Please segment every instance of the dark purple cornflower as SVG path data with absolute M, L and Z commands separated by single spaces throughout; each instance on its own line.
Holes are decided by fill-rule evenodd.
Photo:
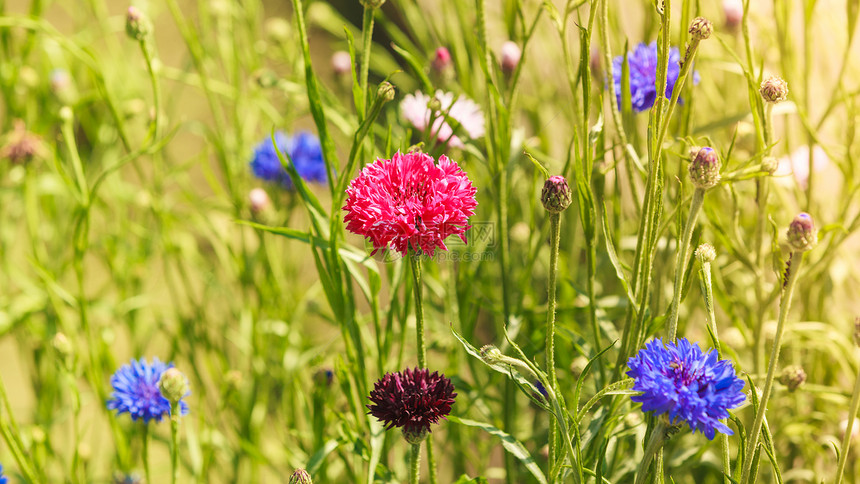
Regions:
M 132 359 L 130 363 L 121 367 L 111 378 L 111 384 L 114 390 L 111 395 L 111 399 L 107 403 L 107 409 L 116 410 L 118 415 L 128 412 L 134 421 L 142 418 L 145 424 L 153 419 L 157 422 L 170 413 L 170 403 L 160 392 L 158 383 L 163 371 L 173 367 L 173 363 L 165 364 L 156 357 L 150 365 L 143 357 L 139 360 Z M 180 400 L 180 415 L 188 414 L 188 405 Z
M 666 347 L 660 339 L 652 340 L 635 356 L 628 360 L 629 370 L 626 374 L 636 380 L 632 389 L 643 393 L 632 397 L 632 401 L 642 403 L 642 412 L 654 411 L 655 415 L 666 413 L 671 423 L 687 422 L 694 432 L 698 430 L 704 433 L 709 440 L 713 440 L 716 430 L 731 436 L 734 432 L 719 420 L 729 417 L 728 409 L 734 408 L 744 403 L 745 397 L 743 392 L 744 382 L 736 376 L 731 361 L 719 360 L 716 349 L 703 354 L 698 344 L 691 344 L 686 338 L 680 338 L 676 344 L 671 342 Z
M 275 135 L 275 141 L 279 150 L 289 157 L 299 174 L 305 181 L 323 183 L 327 182 L 327 173 L 320 143 L 317 137 L 307 132 L 299 132 L 293 136 L 289 136 L 279 130 Z M 256 146 L 253 159 L 249 164 L 255 176 L 263 180 L 276 182 L 288 189 L 294 189 L 291 179 L 279 160 L 275 146 L 269 137 Z
M 386 374 L 376 382 L 369 398 L 373 405 L 367 405 L 369 412 L 388 428 L 401 427 L 405 435 L 423 435 L 429 432 L 431 424 L 435 424 L 449 413 L 457 395 L 450 380 L 437 372 L 430 373 L 428 369 L 407 369 L 400 372 Z
M 7 484 L 7 477 L 2 474 L 3 468 L 2 464 L 1 466 L 0 464 L 0 484 Z
M 656 41 L 649 44 L 640 43 L 628 55 L 631 105 L 635 112 L 646 111 L 652 107 L 656 99 L 656 78 L 658 59 L 658 51 Z M 666 90 L 665 95 L 670 98 L 680 73 L 680 54 L 678 48 L 672 47 L 669 52 Z M 622 93 L 621 89 L 623 56 L 619 56 L 613 59 L 613 78 L 619 110 L 621 107 Z M 694 83 L 698 82 L 697 76 L 694 72 L 693 77 Z

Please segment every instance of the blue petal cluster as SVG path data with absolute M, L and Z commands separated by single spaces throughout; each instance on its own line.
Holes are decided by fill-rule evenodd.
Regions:
M 3 467 L 4 466 L 0 465 L 0 484 L 7 484 L 7 476 L 6 478 L 3 474 L 2 476 Z
M 681 421 L 687 422 L 693 431 L 699 430 L 712 440 L 716 430 L 729 435 L 733 434 L 732 430 L 719 420 L 729 417 L 727 410 L 741 405 L 745 400 L 743 380 L 737 377 L 730 360 L 718 360 L 717 350 L 712 350 L 704 354 L 697 344 L 692 344 L 682 337 L 676 344 L 670 342 L 666 347 L 659 338 L 650 342 L 635 356 L 628 360 L 629 370 L 626 374 L 636 380 L 632 389 L 643 393 L 632 397 L 632 401 L 642 403 L 643 412 L 654 411 L 656 416 L 667 412 L 670 421 L 674 423 Z
M 170 413 L 170 402 L 162 396 L 158 387 L 158 381 L 165 370 L 174 366 L 172 363 L 166 364 L 162 362 L 156 357 L 150 365 L 143 357 L 139 361 L 132 359 L 130 363 L 121 367 L 111 378 L 111 384 L 114 390 L 111 395 L 111 399 L 107 403 L 107 409 L 116 410 L 118 415 L 125 413 L 129 413 L 134 421 L 142 418 L 146 424 L 153 419 L 157 422 Z M 188 414 L 188 405 L 180 400 L 180 415 Z
M 280 131 L 275 133 L 275 141 L 279 150 L 289 156 L 299 174 L 305 181 L 323 183 L 327 182 L 327 173 L 320 143 L 317 137 L 307 132 L 300 132 L 293 136 L 289 136 Z M 293 189 L 293 183 L 280 161 L 274 144 L 269 137 L 256 146 L 253 159 L 250 163 L 251 169 L 256 177 L 263 180 L 276 182 L 288 189 Z
M 630 89 L 632 107 L 635 112 L 646 111 L 652 107 L 656 99 L 656 78 L 658 59 L 658 51 L 656 41 L 649 44 L 642 43 L 638 44 L 633 51 L 628 54 Z M 680 54 L 678 48 L 672 47 L 669 53 L 666 90 L 665 95 L 670 98 L 680 72 Z M 623 56 L 619 56 L 613 59 L 613 75 L 619 109 L 621 108 L 622 90 L 621 92 Z M 697 81 L 695 73 L 692 80 Z

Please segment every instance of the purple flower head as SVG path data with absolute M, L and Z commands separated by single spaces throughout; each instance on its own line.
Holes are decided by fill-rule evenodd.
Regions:
M 658 51 L 656 41 L 649 44 L 642 43 L 638 44 L 633 51 L 628 54 L 630 92 L 632 107 L 635 112 L 646 111 L 652 107 L 656 99 L 656 84 L 658 57 Z M 680 54 L 678 48 L 672 47 L 669 52 L 666 90 L 665 95 L 670 98 L 680 73 Z M 616 90 L 616 95 L 619 109 L 622 105 L 622 93 L 621 89 L 623 56 L 618 56 L 613 61 L 613 79 Z M 698 74 L 693 72 L 693 82 L 698 83 Z
M 298 173 L 305 181 L 323 183 L 327 182 L 327 173 L 320 143 L 317 137 L 307 132 L 299 132 L 293 136 L 289 136 L 279 130 L 275 135 L 275 141 L 279 150 L 289 156 Z M 253 159 L 249 164 L 255 176 L 260 179 L 279 183 L 286 188 L 290 190 L 294 188 L 291 179 L 281 164 L 274 144 L 268 137 L 256 146 Z
M 7 482 L 7 477 L 6 477 L 2 474 L 3 468 L 2 464 L 1 466 L 0 464 L 0 484 L 6 484 Z
M 165 416 L 170 414 L 170 402 L 160 393 L 158 384 L 160 377 L 165 370 L 173 367 L 173 363 L 165 364 L 156 357 L 150 365 L 145 358 L 138 360 L 132 359 L 130 363 L 121 367 L 111 378 L 111 384 L 114 390 L 111 395 L 111 399 L 107 403 L 107 409 L 116 410 L 118 415 L 125 413 L 129 413 L 134 421 L 142 418 L 146 424 L 153 419 L 158 422 Z M 188 411 L 188 405 L 180 400 L 180 415 L 186 415 Z
M 430 373 L 428 369 L 415 368 L 413 371 L 408 368 L 400 372 L 386 374 L 376 382 L 369 398 L 373 405 L 367 405 L 370 414 L 386 425 L 386 429 L 401 427 L 404 433 L 421 434 L 429 432 L 431 424 L 435 424 L 450 413 L 456 394 L 451 380 L 436 372 Z
M 676 344 L 671 342 L 666 347 L 660 339 L 653 340 L 628 361 L 629 370 L 626 374 L 636 380 L 632 389 L 643 393 L 632 397 L 632 401 L 642 403 L 642 412 L 654 411 L 655 415 L 667 413 L 670 422 L 686 421 L 692 430 L 703 432 L 709 440 L 713 440 L 716 430 L 731 436 L 734 432 L 719 420 L 729 417 L 728 410 L 744 403 L 745 397 L 743 392 L 744 382 L 736 376 L 731 361 L 719 360 L 716 349 L 703 354 L 698 344 L 691 344 L 686 338 L 680 338 Z

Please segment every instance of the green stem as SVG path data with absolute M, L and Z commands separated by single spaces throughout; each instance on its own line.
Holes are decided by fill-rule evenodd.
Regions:
M 550 385 L 555 393 L 558 394 L 558 383 L 555 369 L 554 342 L 556 299 L 556 286 L 558 267 L 558 260 L 560 233 L 560 213 L 550 212 L 550 257 L 548 291 L 548 301 L 546 327 L 546 351 L 547 371 Z M 557 456 L 557 450 L 558 430 L 551 418 L 549 430 L 549 467 L 551 475 Z
M 411 448 L 410 465 L 410 484 L 418 484 L 420 479 L 420 443 L 414 443 Z
M 759 442 L 761 428 L 770 392 L 772 388 L 778 363 L 781 341 L 785 328 L 785 322 L 790 308 L 791 300 L 803 258 L 803 252 L 793 252 L 788 260 L 789 274 L 779 311 L 778 321 L 770 358 L 768 365 L 768 371 L 755 420 L 749 434 L 749 441 L 746 448 L 746 454 L 743 465 L 740 483 L 744 484 L 748 482 L 753 462 L 753 457 Z
M 428 435 L 426 442 L 429 475 L 431 484 L 437 484 L 438 480 L 437 473 L 435 455 L 433 449 L 433 443 L 431 437 Z
M 700 188 L 696 188 L 692 198 L 689 215 L 678 247 L 676 263 L 674 287 L 674 295 L 672 300 L 668 325 L 668 340 L 675 341 L 677 333 L 678 319 L 678 313 L 682 292 L 682 286 L 687 264 L 689 246 L 692 236 L 693 229 L 704 200 L 705 189 Z
M 860 373 L 858 373 L 854 386 L 847 423 L 841 446 L 836 475 L 836 484 L 841 484 L 850 446 L 854 422 L 857 413 L 860 408 Z
M 142 447 L 142 458 L 144 467 L 144 471 L 146 482 L 153 482 L 151 478 L 151 474 L 149 460 L 149 443 L 150 439 L 149 432 L 149 426 L 148 422 L 144 422 L 142 426 L 142 438 L 143 442 Z
M 655 145 L 654 146 L 654 160 L 658 159 L 662 152 L 662 144 L 679 97 L 691 68 L 700 41 L 693 37 L 690 42 L 686 56 L 681 66 L 680 72 L 674 88 L 673 88 L 671 100 L 668 108 L 665 114 L 662 118 Z M 662 100 L 663 96 L 658 96 L 658 100 Z M 669 32 L 664 32 L 664 35 L 668 36 Z
M 372 36 L 374 25 L 374 16 L 375 8 L 365 4 L 363 16 L 362 35 L 363 44 L 360 65 L 359 83 L 361 90 L 361 102 L 359 118 L 362 122 L 367 112 L 368 82 L 370 55 L 372 43 Z
M 424 318 L 423 301 L 421 279 L 421 266 L 420 255 L 414 253 L 410 251 L 408 257 L 410 261 L 413 278 L 413 285 L 416 308 L 415 306 L 418 361 L 419 368 L 427 368 L 426 355 L 426 349 L 424 329 Z
M 643 484 L 648 476 L 651 462 L 658 453 L 662 450 L 665 439 L 666 424 L 662 420 L 658 420 L 653 429 L 649 440 L 645 450 L 644 455 L 636 475 L 635 484 Z
M 699 273 L 701 289 L 705 303 L 707 324 L 717 351 L 719 360 L 723 358 L 716 325 L 711 275 L 711 264 L 709 261 L 700 259 L 702 263 L 702 268 Z M 724 484 L 730 484 L 731 469 L 729 439 L 727 434 L 721 435 L 721 447 L 723 463 Z
M 179 473 L 179 465 L 178 458 L 179 454 L 178 437 L 178 433 L 181 407 L 178 401 L 176 402 L 171 402 L 171 415 L 170 419 L 171 425 L 171 452 L 172 484 L 177 484 Z

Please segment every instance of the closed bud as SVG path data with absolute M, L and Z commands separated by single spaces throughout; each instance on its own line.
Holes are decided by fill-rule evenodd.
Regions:
M 762 159 L 761 166 L 761 170 L 772 175 L 777 171 L 779 165 L 779 161 L 775 157 L 771 156 L 767 156 Z
M 37 157 L 45 155 L 45 148 L 40 137 L 28 131 L 27 130 L 23 121 L 18 119 L 13 122 L 13 131 L 0 139 L 0 160 L 7 159 L 13 164 L 25 164 Z
M 344 76 L 350 74 L 352 67 L 352 60 L 349 53 L 345 51 L 337 51 L 332 55 L 331 62 L 334 73 L 338 76 Z
M 296 469 L 292 474 L 289 479 L 288 484 L 313 484 L 311 477 L 305 469 Z
M 162 373 L 158 383 L 159 390 L 164 398 L 173 404 L 177 403 L 190 391 L 188 382 L 184 374 L 175 368 L 169 368 Z
M 59 109 L 58 116 L 63 122 L 72 122 L 74 118 L 74 113 L 71 107 L 67 106 L 64 106 Z
M 784 368 L 778 379 L 779 383 L 780 383 L 787 387 L 789 392 L 793 392 L 806 381 L 807 375 L 801 366 L 793 365 Z
M 727 29 L 732 30 L 736 29 L 741 24 L 743 17 L 743 0 L 723 0 L 722 4 L 723 8 L 725 25 Z
M 701 264 L 710 263 L 714 261 L 716 257 L 716 253 L 715 249 L 712 245 L 707 243 L 702 243 L 695 251 L 695 256 Z
M 449 51 L 446 47 L 438 47 L 435 51 L 434 58 L 431 64 L 432 69 L 437 72 L 440 72 L 444 71 L 452 66 L 452 59 L 451 55 Z
M 334 375 L 334 371 L 330 368 L 320 368 L 314 373 L 313 378 L 314 385 L 319 389 L 326 389 L 332 386 Z
M 252 78 L 255 83 L 261 88 L 266 89 L 274 87 L 278 84 L 278 76 L 272 71 L 268 69 L 261 69 L 256 71 L 252 74 Z
M 492 345 L 484 345 L 479 351 L 482 358 L 486 363 L 491 364 L 498 363 L 504 360 L 504 356 L 501 352 L 496 346 Z
M 692 22 L 688 31 L 695 40 L 704 40 L 709 38 L 713 30 L 713 25 L 709 20 L 703 17 L 696 17 Z
M 407 426 L 402 427 L 402 434 L 407 443 L 412 444 L 417 444 L 422 442 L 427 436 L 429 432 L 422 428 L 415 430 L 407 430 Z
M 258 187 L 251 190 L 248 196 L 252 213 L 258 214 L 266 210 L 271 205 L 271 201 L 267 193 L 264 189 Z
M 395 95 L 395 86 L 388 81 L 384 81 L 378 85 L 377 96 L 382 99 L 383 102 L 388 102 L 394 99 Z
M 571 190 L 565 178 L 556 174 L 547 179 L 542 190 L 541 197 L 541 201 L 545 209 L 551 213 L 560 213 L 569 207 L 572 201 L 571 194 Z
M 503 72 L 509 75 L 514 71 L 519 63 L 522 56 L 522 51 L 518 44 L 512 41 L 506 41 L 501 48 L 501 67 Z
M 695 187 L 706 190 L 717 185 L 721 178 L 720 174 L 721 162 L 716 151 L 709 147 L 702 147 L 693 159 L 689 168 L 690 177 L 692 182 Z
M 769 103 L 778 103 L 786 100 L 789 91 L 787 82 L 778 76 L 772 76 L 763 81 L 760 87 L 760 93 L 764 100 Z
M 118 472 L 114 474 L 113 481 L 112 479 L 113 484 L 141 484 L 144 482 L 142 478 L 135 474 L 126 474 Z
M 127 11 L 126 18 L 126 32 L 129 37 L 135 40 L 140 41 L 144 40 L 152 31 L 152 26 L 148 18 L 137 8 L 133 6 L 130 6 Z
M 788 243 L 792 250 L 802 252 L 812 249 L 817 244 L 817 232 L 815 228 L 813 219 L 808 213 L 802 212 L 795 217 L 788 228 L 787 235 Z

